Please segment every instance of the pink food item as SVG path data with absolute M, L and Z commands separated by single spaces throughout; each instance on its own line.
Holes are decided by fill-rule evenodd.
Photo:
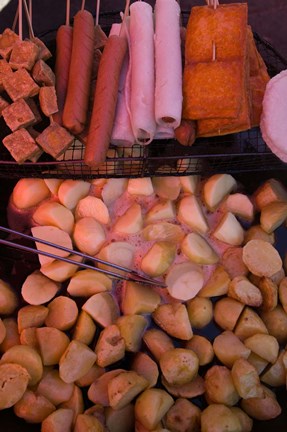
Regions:
M 35 81 L 40 85 L 53 86 L 55 85 L 55 75 L 51 68 L 42 60 L 40 58 L 35 64 L 32 70 L 32 76 Z
M 0 118 L 2 115 L 3 110 L 9 106 L 9 104 L 1 95 L 0 98 Z
M 9 28 L 6 28 L 2 34 L 0 36 L 0 54 L 4 59 L 8 60 L 13 47 L 15 43 L 19 41 L 19 36 Z
M 52 122 L 36 139 L 37 144 L 46 152 L 56 159 L 58 157 L 67 150 L 74 141 L 74 137 L 64 128 L 59 125 L 55 122 Z
M 38 38 L 37 37 L 33 37 L 32 39 L 31 37 L 31 41 L 38 46 L 38 54 L 37 58 L 38 60 L 41 59 L 45 61 L 52 57 L 52 54 L 45 44 Z
M 33 112 L 29 106 L 24 99 L 19 99 L 10 105 L 5 108 L 2 112 L 3 117 L 7 125 L 13 132 L 23 127 L 26 127 L 32 125 L 36 122 L 36 119 Z
M 2 91 L 4 90 L 3 83 L 3 78 L 4 78 L 10 74 L 14 73 L 13 72 L 11 67 L 8 62 L 4 59 L 0 59 L 0 91 Z
M 30 71 L 33 67 L 37 59 L 39 50 L 38 46 L 29 40 L 19 41 L 19 42 L 15 43 L 12 49 L 9 61 L 10 66 L 14 69 L 24 68 Z
M 10 75 L 10 74 L 3 79 L 3 85 L 5 90 L 13 101 L 15 101 L 22 98 L 26 98 L 35 96 L 39 91 L 39 87 L 32 78 L 26 69 L 22 68 L 15 72 Z
M 39 100 L 41 109 L 44 114 L 48 117 L 57 112 L 58 110 L 57 100 L 55 88 L 54 86 L 44 86 L 46 87 L 41 87 L 39 93 Z
M 24 163 L 28 159 L 32 158 L 39 153 L 39 148 L 35 141 L 26 129 L 22 128 L 18 130 L 7 136 L 3 140 L 4 145 L 10 153 L 13 158 L 20 164 Z

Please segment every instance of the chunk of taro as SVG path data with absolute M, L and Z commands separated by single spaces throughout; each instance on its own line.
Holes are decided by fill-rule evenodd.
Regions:
M 32 137 L 26 129 L 22 128 L 5 137 L 3 140 L 4 145 L 10 153 L 13 158 L 20 164 L 24 163 L 27 159 L 31 159 L 39 152 L 39 148 Z
M 5 90 L 13 101 L 15 101 L 22 98 L 26 98 L 34 96 L 39 93 L 39 87 L 32 78 L 26 69 L 22 68 L 4 78 L 3 79 L 3 85 Z
M 3 83 L 3 78 L 4 78 L 10 74 L 14 73 L 13 72 L 8 62 L 4 59 L 0 59 L 0 91 L 2 91 L 4 90 Z
M 32 39 L 31 37 L 31 41 L 38 46 L 39 50 L 37 59 L 47 60 L 52 57 L 52 54 L 45 44 L 38 38 L 37 37 L 33 37 Z
M 19 99 L 4 109 L 2 113 L 4 119 L 7 125 L 13 132 L 21 128 L 21 127 L 25 127 L 34 124 L 36 120 L 32 110 L 31 110 L 29 106 L 24 99 Z
M 19 36 L 9 28 L 6 28 L 2 34 L 0 36 L 0 54 L 5 60 L 9 59 L 10 54 L 15 43 L 19 41 Z
M 40 58 L 35 64 L 32 70 L 32 76 L 35 81 L 40 85 L 53 86 L 55 85 L 55 77 L 54 73 L 50 67 L 42 60 Z
M 5 108 L 9 106 L 9 104 L 4 98 L 0 96 L 0 118 L 2 115 L 2 113 Z
M 37 59 L 39 50 L 38 46 L 29 40 L 23 40 L 25 41 L 20 41 L 15 44 L 14 45 L 11 52 L 9 63 L 12 69 L 16 69 L 24 68 L 30 71 L 33 67 Z
M 73 142 L 74 138 L 66 129 L 60 126 L 54 122 L 49 125 L 36 139 L 36 141 L 43 150 L 47 153 L 54 157 L 55 159 L 68 149 Z
M 58 110 L 56 91 L 54 86 L 48 86 L 44 87 L 41 87 L 39 93 L 39 100 L 41 109 L 44 114 L 48 117 L 53 114 L 57 112 Z

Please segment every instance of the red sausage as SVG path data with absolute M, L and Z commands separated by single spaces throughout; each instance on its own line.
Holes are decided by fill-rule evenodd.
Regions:
M 56 91 L 59 111 L 53 115 L 53 119 L 59 124 L 62 125 L 62 119 L 64 106 L 66 98 L 68 84 L 70 64 L 71 58 L 72 49 L 73 31 L 72 27 L 67 25 L 63 25 L 58 28 L 56 39 L 56 61 L 55 65 L 56 87 Z
M 92 14 L 85 10 L 81 10 L 74 16 L 73 42 L 67 94 L 63 114 L 63 125 L 75 134 L 78 134 L 82 132 L 87 121 L 87 117 L 89 97 L 94 49 L 94 20 Z

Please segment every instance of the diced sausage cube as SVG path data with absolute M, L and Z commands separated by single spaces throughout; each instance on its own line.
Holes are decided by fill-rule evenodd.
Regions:
M 5 137 L 3 140 L 4 145 L 10 153 L 13 158 L 20 164 L 24 163 L 28 159 L 33 158 L 35 154 L 38 154 L 39 148 L 32 137 L 26 129 L 22 128 Z
M 47 153 L 54 157 L 55 159 L 68 149 L 73 142 L 74 138 L 66 129 L 60 126 L 54 122 L 43 131 L 36 139 L 36 141 L 43 150 Z
M 0 36 L 0 54 L 5 60 L 9 59 L 10 54 L 15 43 L 19 41 L 19 36 L 9 28 L 6 28 L 2 34 Z
M 26 98 L 34 96 L 39 93 L 39 87 L 31 77 L 29 73 L 28 73 L 26 69 L 22 68 L 7 77 L 3 78 L 3 85 L 5 90 L 13 101 L 15 101 L 22 98 Z
M 33 67 L 36 61 L 38 54 L 39 50 L 38 46 L 29 40 L 26 40 L 15 43 L 13 47 L 11 53 L 9 63 L 12 69 L 16 69 L 24 68 L 30 71 Z
M 35 81 L 40 85 L 53 86 L 55 85 L 55 77 L 54 73 L 50 67 L 42 60 L 40 58 L 35 64 L 32 70 L 32 76 Z
M 2 113 L 4 119 L 8 127 L 14 132 L 22 127 L 26 127 L 35 123 L 36 120 L 34 115 L 28 104 L 26 103 L 24 99 L 19 99 L 4 109 Z
M 13 72 L 10 66 L 6 60 L 4 59 L 0 59 L 0 91 L 2 91 L 4 90 L 3 83 L 3 78 L 4 78 L 10 74 L 14 73 Z
M 4 98 L 0 96 L 0 118 L 2 115 L 3 110 L 7 108 L 9 105 L 9 104 Z
M 51 86 L 46 86 L 48 87 L 41 87 L 39 93 L 39 100 L 41 109 L 44 114 L 48 117 L 58 111 L 57 98 L 56 94 L 55 87 Z
M 52 57 L 52 54 L 45 44 L 38 38 L 37 37 L 33 37 L 32 39 L 31 37 L 31 41 L 38 46 L 39 50 L 37 59 L 47 60 Z

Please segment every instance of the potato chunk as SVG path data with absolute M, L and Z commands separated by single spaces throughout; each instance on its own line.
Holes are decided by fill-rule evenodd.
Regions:
M 216 239 L 228 244 L 235 246 L 239 246 L 243 243 L 244 237 L 244 231 L 242 227 L 236 218 L 231 212 L 227 212 L 222 218 L 217 226 L 214 231 L 213 235 Z
M 71 409 L 59 408 L 48 416 L 45 419 L 42 423 L 41 430 L 41 432 L 70 432 L 71 428 L 72 428 L 73 416 L 73 412 Z
M 73 391 L 74 387 L 73 383 L 66 383 L 60 378 L 58 370 L 49 370 L 43 377 L 39 383 L 37 389 L 37 393 L 40 394 L 46 398 L 52 403 L 56 406 L 64 402 L 69 400 L 72 396 Z
M 96 354 L 88 347 L 84 344 L 78 341 L 74 340 L 71 341 L 66 350 L 62 356 L 59 362 L 59 373 L 62 380 L 67 383 L 71 383 L 75 381 L 85 375 L 96 361 Z
M 226 330 L 230 330 L 232 331 L 235 327 L 238 320 L 244 308 L 243 304 L 231 298 L 224 298 L 216 302 L 214 309 L 214 319 L 217 324 L 222 328 Z
M 231 368 L 236 360 L 240 358 L 248 358 L 251 352 L 251 350 L 244 345 L 242 341 L 232 332 L 227 330 L 217 336 L 214 340 L 213 345 L 214 352 L 218 359 L 227 367 Z
M 152 277 L 157 277 L 162 275 L 166 272 L 173 262 L 175 258 L 176 254 L 176 245 L 170 242 L 155 242 L 152 246 L 148 251 L 143 257 L 141 261 L 141 270 L 148 275 Z
M 155 322 L 164 330 L 171 336 L 184 340 L 189 340 L 193 334 L 186 306 L 180 303 L 173 303 L 169 304 L 163 304 L 159 305 L 157 309 L 153 312 L 152 316 Z
M 39 327 L 43 325 L 47 316 L 49 311 L 47 307 L 41 305 L 35 306 L 31 305 L 28 305 L 23 307 L 18 311 L 17 321 L 18 323 L 19 334 L 24 329 L 32 327 Z
M 134 398 L 148 386 L 148 381 L 133 371 L 125 371 L 114 377 L 108 384 L 108 394 L 110 406 L 115 409 L 120 409 L 131 402 Z
M 36 335 L 43 364 L 43 365 L 48 366 L 54 365 L 58 363 L 62 355 L 68 346 L 70 341 L 67 335 L 63 332 L 53 327 L 42 327 L 36 329 Z
M 40 423 L 57 408 L 45 397 L 34 392 L 30 390 L 26 390 L 23 396 L 14 406 L 14 412 L 18 417 L 23 418 L 26 422 L 31 423 Z
M 207 372 L 205 376 L 206 396 L 208 403 L 224 404 L 228 406 L 233 406 L 239 401 L 240 397 L 234 385 L 231 373 L 227 367 L 223 366 L 218 366 L 214 365 Z
M 232 191 L 236 188 L 236 181 L 231 175 L 227 174 L 216 174 L 208 178 L 208 180 L 204 183 L 203 188 L 203 199 L 205 203 L 209 210 L 214 211 L 223 199 Z
M 50 226 L 56 227 L 71 235 L 74 227 L 74 216 L 72 212 L 64 206 L 59 203 L 55 201 L 44 202 L 38 206 L 33 214 L 33 219 L 34 223 L 41 225 Z
M 234 333 L 240 340 L 244 340 L 251 336 L 252 336 L 258 333 L 267 335 L 268 331 L 264 323 L 257 313 L 253 309 L 246 307 L 242 313 L 236 326 Z
M 199 265 L 188 262 L 183 262 L 178 264 L 174 264 L 170 269 L 167 274 L 165 280 L 167 286 L 167 290 L 173 298 L 184 301 L 188 300 L 195 297 L 202 287 L 204 282 L 202 269 Z
M 161 389 L 146 389 L 137 399 L 135 405 L 135 417 L 143 426 L 149 430 L 153 429 L 159 424 L 161 420 L 172 406 L 174 402 L 173 398 L 165 391 Z
M 242 432 L 241 424 L 237 416 L 233 413 L 231 409 L 222 404 L 211 404 L 206 408 L 202 411 L 201 420 L 201 428 L 202 432 L 222 432 L 223 430 L 226 432 Z
M 108 366 L 120 360 L 124 357 L 125 353 L 125 342 L 121 335 L 119 328 L 115 325 L 111 325 L 103 329 L 96 344 L 95 348 L 95 352 L 97 355 L 97 364 L 102 367 Z
M 178 398 L 175 403 L 168 411 L 165 417 L 165 424 L 168 429 L 176 432 L 185 431 L 200 431 L 200 424 L 201 410 L 195 405 L 191 402 L 186 399 Z
M 104 243 L 106 239 L 105 231 L 101 224 L 95 219 L 91 217 L 86 217 L 81 219 L 80 219 L 75 223 L 73 236 L 75 244 L 80 251 L 89 255 L 93 256 L 97 254 Z
M 150 328 L 145 332 L 143 336 L 143 340 L 155 359 L 158 361 L 164 352 L 168 351 L 174 348 L 174 345 L 172 339 L 164 332 L 163 331 L 156 328 Z
M 250 240 L 243 248 L 243 260 L 245 264 L 248 268 L 250 272 L 258 276 L 265 276 L 269 277 L 280 271 L 282 265 L 282 261 L 279 254 L 275 248 L 269 243 L 262 240 Z
M 68 297 L 62 296 L 58 296 L 52 301 L 48 305 L 49 311 L 45 323 L 48 326 L 57 328 L 64 331 L 70 329 L 75 323 L 77 319 L 78 313 L 78 309 L 77 305 L 75 301 Z
M 213 317 L 213 306 L 211 300 L 207 298 L 195 297 L 187 302 L 187 309 L 191 326 L 195 328 L 201 328 L 205 327 L 209 323 L 210 323 Z
M 186 343 L 185 348 L 190 349 L 197 355 L 199 362 L 199 366 L 203 366 L 209 363 L 213 360 L 214 354 L 213 348 L 211 343 L 208 339 L 203 336 L 199 335 L 195 335 Z
M 233 382 L 238 393 L 243 399 L 247 399 L 255 397 L 263 397 L 263 391 L 260 382 L 259 376 L 256 370 L 245 358 L 240 358 L 234 361 L 231 372 Z
M 0 365 L 0 410 L 12 407 L 16 403 L 21 399 L 23 395 L 27 388 L 30 376 L 26 369 L 18 364 L 10 363 L 5 363 Z
M 228 296 L 229 296 L 249 306 L 259 307 L 262 303 L 263 299 L 260 290 L 245 277 L 243 276 L 238 276 L 233 278 L 228 288 Z
M 241 404 L 241 408 L 249 415 L 253 418 L 261 421 L 270 420 L 279 416 L 282 410 L 276 398 L 274 393 L 270 390 L 263 386 L 264 397 L 256 398 L 242 399 Z
M 254 353 L 271 363 L 274 364 L 277 359 L 279 351 L 279 345 L 275 337 L 267 334 L 256 334 L 244 340 L 244 345 L 248 348 Z
M 159 294 L 154 291 L 151 287 L 148 287 L 139 283 L 129 281 L 125 283 L 121 308 L 124 314 L 139 314 L 152 313 L 157 307 L 160 303 L 160 298 Z
M 18 299 L 15 293 L 12 289 L 9 284 L 0 279 L 0 315 L 12 314 L 14 312 L 18 305 Z
M 45 199 L 50 196 L 50 192 L 43 179 L 29 178 L 23 178 L 18 181 L 13 190 L 12 199 L 16 207 L 20 209 L 27 209 L 31 207 L 35 206 Z
M 125 344 L 125 350 L 131 352 L 138 352 L 140 349 L 142 338 L 144 331 L 147 326 L 148 322 L 144 316 L 140 315 L 125 315 L 119 317 L 116 322 L 116 324 L 118 327 Z
M 22 296 L 26 302 L 32 305 L 40 305 L 45 303 L 51 300 L 55 296 L 61 286 L 56 282 L 51 280 L 40 272 L 41 271 L 36 270 L 27 277 L 22 286 L 21 292 Z
M 156 363 L 152 360 L 152 358 L 145 353 L 143 352 L 137 352 L 133 360 L 131 365 L 131 369 L 137 373 L 145 378 L 149 383 L 149 387 L 154 387 L 156 384 L 158 379 L 159 373 L 158 367 Z
M 72 276 L 68 285 L 67 290 L 70 295 L 74 297 L 89 297 L 100 292 L 105 291 L 110 291 L 112 288 L 112 279 L 104 274 L 91 269 L 85 269 L 77 272 Z
M 86 312 L 99 324 L 103 327 L 113 324 L 119 315 L 119 308 L 117 303 L 112 295 L 106 292 L 101 292 L 92 296 L 86 301 L 82 307 L 82 309 Z
M 161 370 L 167 382 L 173 385 L 179 385 L 184 384 L 192 380 L 196 375 L 198 371 L 199 365 L 199 361 L 197 356 L 192 350 L 180 348 L 175 348 L 171 350 L 164 353 L 160 358 L 159 362 Z

